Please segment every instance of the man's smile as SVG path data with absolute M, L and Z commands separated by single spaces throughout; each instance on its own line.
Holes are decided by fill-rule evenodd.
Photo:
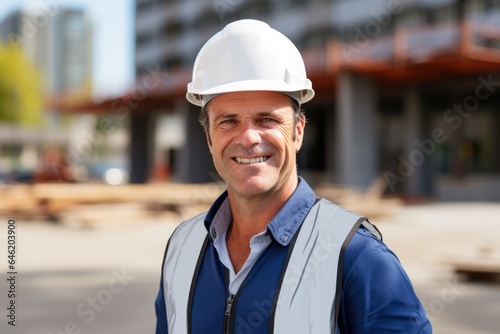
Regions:
M 261 157 L 245 158 L 241 157 L 237 157 L 233 158 L 235 161 L 241 164 L 246 164 L 261 163 L 266 161 L 271 157 L 269 156 L 259 156 Z

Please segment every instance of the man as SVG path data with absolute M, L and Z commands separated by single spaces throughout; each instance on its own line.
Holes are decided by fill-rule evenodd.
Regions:
M 328 201 L 317 198 L 304 179 L 297 175 L 296 158 L 304 137 L 305 118 L 300 106 L 315 96 L 300 53 L 286 37 L 262 22 L 250 20 L 232 22 L 207 42 L 200 51 L 194 65 L 192 82 L 188 85 L 187 100 L 202 107 L 200 119 L 205 129 L 208 144 L 216 169 L 227 185 L 227 190 L 214 203 L 208 213 L 199 215 L 181 224 L 170 238 L 165 255 L 159 294 L 156 301 L 157 333 L 407 333 L 431 333 L 431 326 L 407 276 L 396 257 L 381 241 L 381 235 L 365 218 L 343 209 Z

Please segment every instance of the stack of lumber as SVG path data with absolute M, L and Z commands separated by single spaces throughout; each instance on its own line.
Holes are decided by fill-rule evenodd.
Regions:
M 162 205 L 173 208 L 175 210 L 181 210 L 185 206 L 212 203 L 215 198 L 221 193 L 220 187 L 216 183 L 204 184 L 190 184 L 169 183 L 165 184 L 130 184 L 114 186 L 103 184 L 37 184 L 32 186 L 32 194 L 45 209 L 46 213 L 57 212 L 78 204 L 117 203 L 129 202 L 155 204 Z
M 446 264 L 448 264 L 456 274 L 464 277 L 469 280 L 479 281 L 498 282 L 500 283 L 500 247 L 496 244 L 493 243 L 476 249 L 474 252 L 467 254 L 460 254 L 459 256 L 455 256 L 446 261 Z
M 30 185 L 17 185 L 13 186 L 9 185 L 0 185 L 0 213 L 11 216 L 10 218 L 23 218 L 26 216 L 31 216 L 39 212 L 39 202 L 32 194 Z
M 87 209 L 99 204 L 139 203 L 151 211 L 168 210 L 183 214 L 194 207 L 204 208 L 209 206 L 223 190 L 217 183 L 199 184 L 182 184 L 178 183 L 156 184 L 131 184 L 114 186 L 103 184 L 91 184 L 41 183 L 30 185 L 15 185 L 3 186 L 0 190 L 0 214 L 27 217 L 34 214 L 57 220 L 64 212 L 78 208 L 83 212 L 82 206 L 88 205 Z

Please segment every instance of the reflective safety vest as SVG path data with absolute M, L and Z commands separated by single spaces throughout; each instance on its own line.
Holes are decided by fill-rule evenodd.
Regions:
M 221 267 L 215 249 L 210 244 L 211 240 L 204 223 L 205 214 L 201 214 L 179 225 L 170 239 L 167 248 L 162 273 L 162 281 L 165 300 L 168 333 L 174 334 L 189 333 L 197 333 L 200 329 L 192 328 L 198 323 L 205 323 L 196 317 L 210 317 L 202 320 L 213 321 L 214 315 L 220 315 L 220 319 L 216 319 L 216 324 L 224 329 L 224 333 L 242 332 L 247 333 L 334 333 L 336 329 L 341 296 L 343 254 L 356 229 L 362 225 L 378 238 L 382 239 L 378 230 L 363 217 L 336 205 L 324 199 L 318 199 L 309 212 L 290 244 L 286 248 L 273 241 L 269 246 L 271 254 L 262 254 L 248 275 L 239 290 L 247 290 L 238 298 L 240 291 L 234 296 L 230 296 L 222 312 L 211 302 L 222 294 L 221 298 L 227 299 L 229 292 L 219 291 L 214 283 L 217 270 L 214 266 Z M 269 305 L 266 322 L 266 330 L 255 331 L 251 328 L 264 318 L 263 314 L 256 313 L 254 318 L 250 317 L 248 309 L 244 304 Z M 267 303 L 259 301 L 258 296 L 261 292 L 270 297 Z M 279 268 L 271 262 L 270 257 L 281 258 Z M 217 332 L 211 328 L 204 328 L 204 332 Z M 261 279 L 255 285 L 250 281 Z M 202 300 L 209 297 L 213 300 Z M 260 267 L 253 273 L 256 266 Z

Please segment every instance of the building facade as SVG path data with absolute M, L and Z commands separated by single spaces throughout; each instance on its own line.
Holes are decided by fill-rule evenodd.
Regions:
M 0 129 L 0 162 L 0 176 L 20 170 L 30 174 L 37 168 L 47 151 L 61 151 L 61 156 L 71 142 L 74 134 L 83 131 L 77 127 L 79 122 L 77 116 L 70 119 L 59 114 L 53 107 L 61 97 L 70 100 L 88 100 L 91 96 L 92 85 L 93 49 L 93 29 L 91 20 L 82 9 L 55 7 L 50 10 L 40 7 L 31 7 L 21 8 L 12 12 L 2 19 L 0 23 L 0 38 L 4 44 L 14 44 L 33 63 L 40 73 L 44 98 L 48 102 L 42 111 L 44 120 L 43 126 L 37 128 L 24 126 L 17 124 L 1 124 Z M 64 180 L 64 175 L 54 175 L 60 180 Z M 16 135 L 11 135 L 12 130 Z
M 387 185 L 386 193 L 433 197 L 445 200 L 500 200 L 500 85 L 500 0 L 444 0 L 422 1 L 400 0 L 316 0 L 312 1 L 290 0 L 232 0 L 182 1 L 136 0 L 136 73 L 138 80 L 147 77 L 153 68 L 168 73 L 161 87 L 149 95 L 163 97 L 145 108 L 155 112 L 136 114 L 131 123 L 132 142 L 152 126 L 155 117 L 164 113 L 173 113 L 183 118 L 185 143 L 177 148 L 174 173 L 179 180 L 192 182 L 213 181 L 215 174 L 201 129 L 197 123 L 197 110 L 184 101 L 185 89 L 197 52 L 212 35 L 233 20 L 247 18 L 263 20 L 289 37 L 301 50 L 317 96 L 304 107 L 308 116 L 305 143 L 298 156 L 299 172 L 312 183 L 331 182 L 356 187 L 368 187 L 376 178 L 383 178 Z M 154 158 L 140 153 L 138 145 L 132 152 L 132 173 L 139 182 L 151 169 Z M 148 146 L 155 140 L 145 138 L 140 144 Z M 134 167 L 134 160 L 143 160 L 143 165 Z
M 40 70 L 44 78 L 44 85 L 47 95 L 57 92 L 86 90 L 90 87 L 92 71 L 92 38 L 92 24 L 86 13 L 80 9 L 73 9 L 59 8 L 54 12 L 47 12 L 35 7 L 29 7 L 12 12 L 0 22 L 0 38 L 6 43 L 13 43 L 19 46 L 22 50 Z

